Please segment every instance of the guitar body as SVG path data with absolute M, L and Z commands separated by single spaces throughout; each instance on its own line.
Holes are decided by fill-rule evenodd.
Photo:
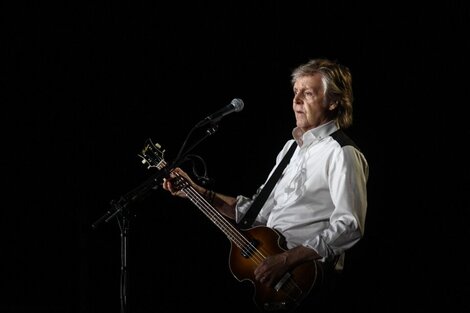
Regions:
M 299 305 L 306 296 L 312 292 L 315 287 L 319 285 L 322 279 L 322 269 L 320 264 L 316 261 L 306 262 L 298 266 L 284 277 L 280 279 L 284 283 L 279 283 L 274 286 L 269 286 L 259 282 L 254 279 L 254 270 L 259 264 L 258 256 L 255 254 L 251 255 L 237 245 L 232 244 L 230 252 L 230 270 L 237 280 L 242 281 L 249 281 L 254 284 L 255 288 L 253 299 L 259 309 L 266 312 L 279 311 L 285 312 L 292 311 Z M 241 231 L 247 239 L 255 245 L 257 250 L 262 252 L 266 257 L 286 251 L 284 237 L 275 230 L 268 227 L 261 226 L 258 226 Z

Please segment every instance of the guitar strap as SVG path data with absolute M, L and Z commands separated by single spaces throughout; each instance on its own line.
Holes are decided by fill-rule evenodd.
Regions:
M 297 142 L 294 140 L 290 148 L 281 161 L 278 165 L 274 172 L 271 176 L 268 181 L 258 195 L 242 219 L 239 224 L 244 227 L 251 227 L 258 214 L 262 207 L 264 203 L 268 197 L 283 171 L 289 162 L 297 146 Z

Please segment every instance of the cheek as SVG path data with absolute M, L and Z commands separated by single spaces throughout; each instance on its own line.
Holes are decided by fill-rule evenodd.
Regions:
M 309 116 L 315 115 L 322 111 L 324 111 L 325 108 L 323 104 L 319 101 L 314 101 L 312 102 L 307 104 L 304 109 L 305 109 L 306 114 Z
M 309 117 L 311 116 L 314 111 L 313 109 L 312 111 L 312 107 L 309 106 L 305 106 L 304 111 L 306 116 Z

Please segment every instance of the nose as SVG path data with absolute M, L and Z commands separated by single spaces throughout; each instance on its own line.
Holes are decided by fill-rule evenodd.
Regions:
M 294 95 L 293 99 L 293 103 L 294 105 L 297 104 L 302 104 L 302 100 L 301 95 L 299 92 L 298 94 Z
M 294 92 L 294 96 L 293 99 L 294 103 L 301 103 L 299 104 L 303 103 L 303 102 L 305 95 L 304 90 L 297 90 Z

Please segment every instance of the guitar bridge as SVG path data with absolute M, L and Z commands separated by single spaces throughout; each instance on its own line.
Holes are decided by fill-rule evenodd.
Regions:
M 274 302 L 264 303 L 263 308 L 263 310 L 267 312 L 270 311 L 279 311 L 286 312 L 286 310 L 291 310 L 293 306 L 293 304 L 288 302 L 282 301 L 278 302 Z

